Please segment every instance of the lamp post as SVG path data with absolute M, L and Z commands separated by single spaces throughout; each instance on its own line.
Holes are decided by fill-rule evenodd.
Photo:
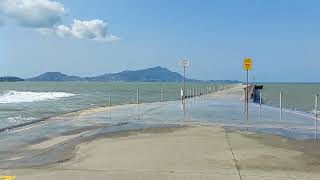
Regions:
M 185 96 L 186 82 L 185 83 L 186 79 L 186 66 L 187 68 L 190 64 L 189 60 L 185 59 L 183 59 L 182 61 L 181 59 L 181 64 L 183 67 L 183 71 L 184 75 L 183 80 L 183 87 L 182 96 L 182 100 L 184 100 Z

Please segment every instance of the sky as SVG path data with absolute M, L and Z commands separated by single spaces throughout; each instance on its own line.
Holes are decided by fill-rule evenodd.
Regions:
M 17 76 L 25 78 L 35 76 L 48 71 L 57 71 L 71 75 L 86 76 L 92 76 L 128 70 L 132 70 L 160 66 L 182 73 L 182 68 L 179 62 L 184 58 L 190 59 L 190 65 L 187 69 L 187 76 L 191 78 L 207 80 L 227 79 L 244 81 L 246 74 L 243 70 L 243 59 L 250 56 L 253 60 L 253 69 L 250 73 L 250 80 L 254 76 L 257 82 L 320 82 L 320 1 L 314 0 L 270 0 L 266 1 L 256 0 L 145 0 L 9 0 L 0 0 L 0 76 Z

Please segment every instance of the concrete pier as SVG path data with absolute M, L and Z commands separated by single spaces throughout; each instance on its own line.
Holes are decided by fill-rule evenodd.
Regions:
M 0 135 L 0 143 L 7 145 L 0 148 L 0 176 L 16 176 L 17 180 L 21 179 L 25 180 L 86 179 L 98 180 L 105 179 L 121 180 L 136 179 L 160 180 L 165 179 L 195 179 L 258 180 L 262 179 L 279 180 L 302 179 L 318 179 L 320 175 L 320 155 L 319 151 L 320 145 L 317 140 L 297 140 L 279 136 L 240 130 L 244 128 L 265 129 L 274 129 L 276 134 L 282 131 L 291 134 L 313 133 L 312 125 L 308 125 L 309 119 L 305 117 L 284 112 L 284 119 L 279 124 L 275 124 L 278 112 L 271 109 L 265 109 L 260 117 L 258 106 L 252 103 L 250 108 L 251 112 L 249 122 L 243 121 L 241 96 L 243 95 L 243 86 L 237 87 L 199 97 L 192 101 L 186 101 L 182 110 L 180 101 L 118 106 L 108 107 L 78 112 L 55 118 L 32 126 L 22 127 Z M 302 126 L 302 121 L 306 123 Z
M 105 179 L 121 180 L 134 179 L 150 179 L 154 180 L 171 179 L 196 179 L 254 180 L 265 179 L 275 180 L 292 179 L 317 179 L 320 175 L 320 165 L 314 164 L 320 160 L 316 149 L 312 150 L 311 146 L 318 149 L 320 145 L 307 142 L 294 141 L 279 137 L 273 136 L 266 136 L 229 131 L 220 127 L 208 126 L 184 126 L 186 127 L 174 128 L 146 129 L 139 131 L 123 132 L 114 134 L 108 137 L 78 146 L 73 158 L 68 161 L 51 166 L 41 167 L 10 169 L 5 169 L 0 172 L 3 175 L 15 175 L 18 179 L 29 180 L 84 179 L 98 180 Z M 48 142 L 36 148 L 47 147 Z

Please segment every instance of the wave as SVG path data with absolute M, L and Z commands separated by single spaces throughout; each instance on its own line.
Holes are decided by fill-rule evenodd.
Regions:
M 15 103 L 34 102 L 50 100 L 55 100 L 68 97 L 74 96 L 77 94 L 73 94 L 64 92 L 32 92 L 28 91 L 24 92 L 9 90 L 7 91 L 6 91 L 1 95 L 0 96 L 0 104 Z
M 315 114 L 315 112 L 317 111 L 314 110 L 310 111 L 310 113 Z M 320 111 L 318 109 L 317 113 L 320 117 Z
M 22 122 L 35 120 L 37 118 L 31 117 L 24 117 L 20 115 L 18 116 L 12 117 L 8 117 L 7 120 L 11 123 L 21 123 Z

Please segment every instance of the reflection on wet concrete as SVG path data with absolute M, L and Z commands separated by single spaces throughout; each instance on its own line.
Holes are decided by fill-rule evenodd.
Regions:
M 315 126 L 314 135 L 314 139 L 318 139 L 318 133 L 317 128 L 318 130 L 318 124 L 317 126 L 318 122 L 318 120 L 317 117 L 314 121 Z
M 181 126 L 191 124 L 199 124 L 223 126 L 227 128 L 234 129 L 279 135 L 299 139 L 317 139 L 318 129 L 317 120 L 311 114 L 287 110 L 282 110 L 279 118 L 279 108 L 249 103 L 249 113 L 247 114 L 245 109 L 246 105 L 240 100 L 240 96 L 226 93 L 224 96 L 211 95 L 188 99 L 181 101 L 175 101 L 140 104 L 136 105 L 132 104 L 112 107 L 93 113 L 84 113 L 67 116 L 54 117 L 47 121 L 15 129 L 1 133 L 0 140 L 0 169 L 17 168 L 27 166 L 40 166 L 60 162 L 72 158 L 74 154 L 72 153 L 77 144 L 81 143 L 122 131 L 135 130 L 156 127 L 164 127 Z M 30 149 L 30 145 L 48 141 L 53 138 L 68 135 L 78 135 L 74 138 L 64 141 L 49 148 L 37 149 Z

